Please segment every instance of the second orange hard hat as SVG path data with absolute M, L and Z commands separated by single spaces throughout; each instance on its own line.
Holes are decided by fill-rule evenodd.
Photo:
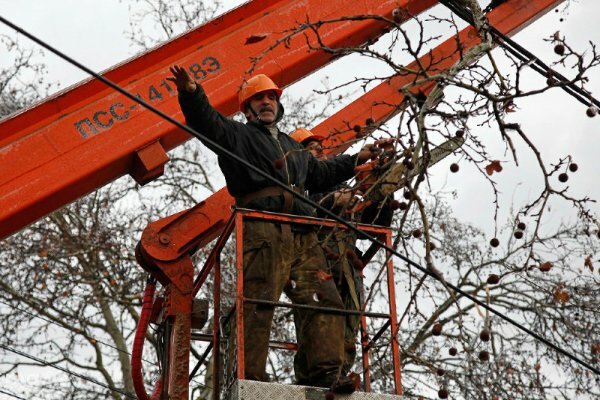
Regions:
M 323 136 L 312 133 L 310 130 L 301 127 L 301 128 L 296 129 L 293 133 L 290 134 L 290 137 L 295 140 L 295 141 L 304 145 L 306 141 L 311 140 L 316 140 L 320 142 L 321 141 L 325 139 Z

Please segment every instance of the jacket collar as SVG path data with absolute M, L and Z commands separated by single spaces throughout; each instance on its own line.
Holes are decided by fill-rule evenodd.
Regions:
M 247 121 L 246 124 L 257 128 L 259 129 L 266 134 L 270 136 L 271 134 L 268 128 L 264 125 L 260 123 L 253 121 Z M 277 128 L 278 133 L 281 133 L 281 131 Z

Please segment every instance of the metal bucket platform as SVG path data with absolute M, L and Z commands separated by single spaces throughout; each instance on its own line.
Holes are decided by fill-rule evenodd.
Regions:
M 227 400 L 325 400 L 327 389 L 295 385 L 274 383 L 263 382 L 247 380 L 236 380 L 231 387 L 230 394 Z M 350 395 L 335 394 L 335 400 L 397 400 L 402 398 L 402 396 L 386 394 L 360 392 L 356 392 Z

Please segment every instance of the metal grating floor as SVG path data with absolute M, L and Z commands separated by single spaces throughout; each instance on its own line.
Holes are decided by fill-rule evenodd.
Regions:
M 228 400 L 325 400 L 326 389 L 294 385 L 262 382 L 246 380 L 239 380 L 233 383 Z M 350 395 L 335 395 L 335 400 L 397 400 L 403 398 L 397 395 L 357 392 Z

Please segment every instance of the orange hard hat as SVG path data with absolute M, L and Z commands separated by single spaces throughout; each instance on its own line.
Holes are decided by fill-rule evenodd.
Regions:
M 251 97 L 258 93 L 267 91 L 272 90 L 276 92 L 278 100 L 282 93 L 282 89 L 277 86 L 267 75 L 259 74 L 252 77 L 245 82 L 242 86 L 238 95 L 240 111 L 245 112 L 245 108 L 246 104 Z
M 301 127 L 301 128 L 296 129 L 293 133 L 290 134 L 290 137 L 295 140 L 295 141 L 304 145 L 306 141 L 312 140 L 316 140 L 320 142 L 321 141 L 325 139 L 324 137 L 320 135 L 314 134 L 309 130 Z

